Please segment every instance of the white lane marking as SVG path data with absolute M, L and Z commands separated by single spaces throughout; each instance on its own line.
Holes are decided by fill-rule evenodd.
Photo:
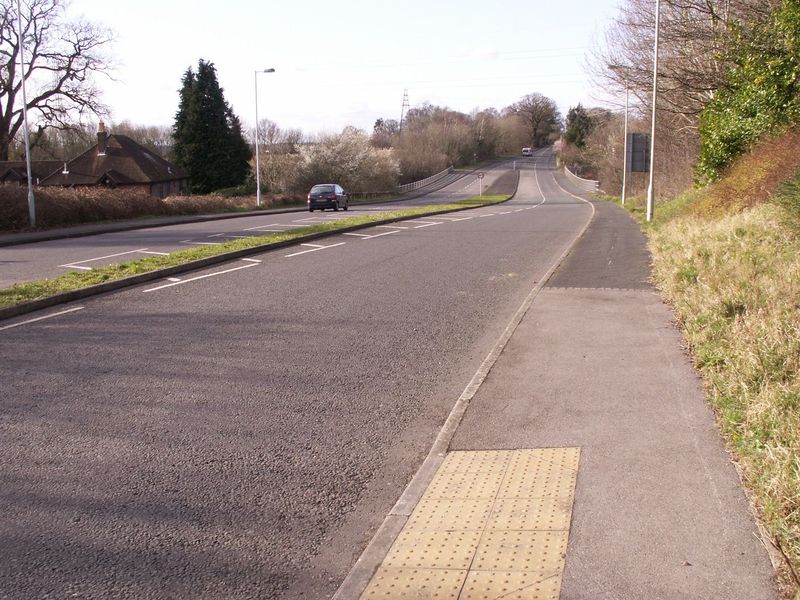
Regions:
M 88 271 L 93 270 L 91 267 L 80 266 L 74 265 L 59 265 L 60 267 L 77 269 L 82 270 Z
M 299 227 L 299 225 L 289 224 L 273 223 L 247 228 L 243 231 L 254 231 L 252 230 L 261 231 L 283 231 L 279 229 L 266 229 L 269 228 L 274 228 L 279 227 L 288 228 Z
M 372 237 L 367 234 L 355 233 L 345 233 L 342 235 L 354 236 L 363 238 L 367 238 Z
M 203 275 L 183 280 L 176 281 L 149 289 L 143 290 L 143 293 L 147 293 L 195 281 L 244 269 L 257 266 L 254 262 L 241 266 L 221 271 Z
M 182 280 L 180 278 L 172 277 L 168 277 L 167 280 L 173 282 L 178 282 Z
M 509 214 L 514 211 L 502 211 L 504 212 L 499 212 L 496 214 L 500 215 L 504 215 Z
M 407 226 L 387 225 L 379 225 L 375 227 L 378 228 L 389 228 L 401 230 L 406 230 L 410 228 Z
M 453 221 L 461 221 L 470 220 L 474 218 L 474 217 L 469 217 L 455 218 L 451 220 Z
M 431 222 L 433 223 L 428 223 L 420 225 L 415 226 L 414 229 L 428 227 L 438 225 L 443 223 L 439 222 Z
M 94 258 L 79 261 L 75 261 L 67 264 L 59 265 L 60 267 L 64 267 L 68 268 L 70 267 L 81 268 L 76 266 L 84 263 L 97 261 L 129 254 L 138 253 L 144 252 L 148 248 L 142 248 L 140 249 L 132 250 Z
M 478 215 L 478 218 L 487 217 L 495 216 L 495 213 L 487 213 L 489 214 L 484 214 Z
M 246 258 L 242 258 L 241 260 L 248 262 L 257 263 L 261 263 L 262 261 L 258 259 Z
M 321 250 L 332 248 L 338 246 L 345 245 L 345 241 L 340 243 L 334 244 L 327 246 L 320 246 L 314 247 L 310 250 L 303 251 L 287 255 L 284 257 L 292 257 Z M 308 244 L 300 244 L 306 246 L 312 246 L 314 245 Z
M 516 212 L 520 212 L 525 209 L 517 209 L 512 212 L 518 213 Z
M 195 245 L 221 245 L 221 243 L 217 242 L 196 242 L 189 240 L 186 240 L 178 242 L 182 244 Z
M 35 318 L 5 326 L 0 327 L 0 331 L 9 329 L 51 318 L 65 314 L 70 313 L 84 309 L 86 307 L 77 307 L 65 310 L 55 313 L 40 317 Z
M 169 253 L 153 251 L 148 251 L 142 250 L 141 252 L 144 254 L 158 255 L 163 256 L 167 256 L 170 254 Z

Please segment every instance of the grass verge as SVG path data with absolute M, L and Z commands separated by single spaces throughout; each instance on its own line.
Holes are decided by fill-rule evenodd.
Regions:
M 715 211 L 708 211 L 709 200 L 704 190 L 690 192 L 671 202 L 656 207 L 656 221 L 646 226 L 653 258 L 654 282 L 673 307 L 695 364 L 702 376 L 721 431 L 735 459 L 760 518 L 787 561 L 787 568 L 778 575 L 786 598 L 800 598 L 797 575 L 800 571 L 800 221 L 800 178 L 796 177 L 780 187 L 770 200 L 749 206 L 733 196 L 727 212 L 718 187 L 713 190 Z M 641 221 L 641 199 L 625 206 Z
M 316 234 L 331 232 L 355 226 L 420 216 L 433 213 L 494 204 L 508 200 L 510 195 L 485 196 L 475 197 L 446 205 L 426 206 L 387 212 L 376 215 L 359 216 L 332 222 L 312 225 L 285 232 L 268 234 L 235 240 L 212 246 L 204 246 L 173 252 L 166 256 L 153 256 L 84 272 L 72 272 L 56 277 L 28 283 L 16 284 L 8 288 L 0 289 L 0 308 L 5 308 L 96 285 L 191 262 L 235 251 L 257 248 L 267 251 L 270 246 Z

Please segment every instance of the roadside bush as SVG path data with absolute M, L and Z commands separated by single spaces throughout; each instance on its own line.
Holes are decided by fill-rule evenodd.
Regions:
M 37 228 L 45 228 L 95 222 L 137 218 L 151 216 L 188 215 L 254 209 L 254 196 L 238 196 L 227 198 L 220 195 L 208 195 L 176 196 L 161 200 L 141 191 L 88 186 L 72 188 L 35 188 Z M 10 185 L 0 185 L 0 231 L 29 230 L 29 219 L 26 187 Z M 300 202 L 303 198 L 296 195 L 282 194 L 265 196 L 263 206 Z
M 700 120 L 701 153 L 696 172 L 700 181 L 713 181 L 719 178 L 723 171 L 756 140 L 764 133 L 777 133 L 782 126 L 798 122 L 800 117 L 800 4 L 797 0 L 785 0 L 768 24 L 759 26 L 748 32 L 742 24 L 737 24 L 727 56 L 732 66 L 728 72 L 725 83 L 714 95 L 703 110 Z
M 364 132 L 351 128 L 346 128 L 341 134 L 324 136 L 314 144 L 301 149 L 302 162 L 298 163 L 291 189 L 299 193 L 307 192 L 310 187 L 318 183 L 340 183 L 346 190 L 357 192 L 389 191 L 396 187 L 399 175 L 399 165 L 390 150 L 372 147 L 370 139 Z

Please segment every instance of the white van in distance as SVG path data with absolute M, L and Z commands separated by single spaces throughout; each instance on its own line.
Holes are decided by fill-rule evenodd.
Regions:
M 527 157 L 533 156 L 532 149 L 528 147 L 524 147 L 523 149 L 522 147 L 522 156 Z

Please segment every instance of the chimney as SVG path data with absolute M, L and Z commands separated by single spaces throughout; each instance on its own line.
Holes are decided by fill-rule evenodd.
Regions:
M 108 141 L 108 135 L 105 128 L 104 122 L 100 120 L 98 127 L 97 135 L 98 149 L 98 155 L 101 156 L 106 154 L 106 152 Z

